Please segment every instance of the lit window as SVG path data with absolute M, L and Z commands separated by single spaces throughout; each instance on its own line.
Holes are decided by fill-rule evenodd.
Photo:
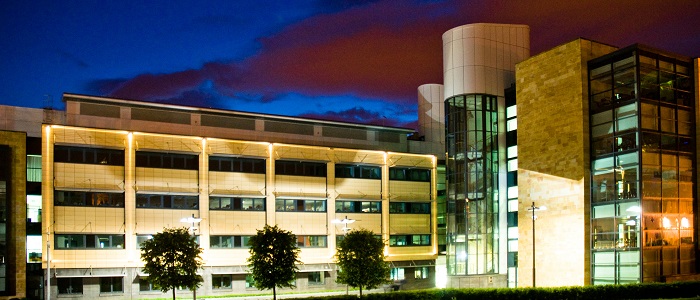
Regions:
M 427 267 L 418 267 L 414 269 L 414 278 L 417 279 L 427 279 L 429 276 L 429 268 Z

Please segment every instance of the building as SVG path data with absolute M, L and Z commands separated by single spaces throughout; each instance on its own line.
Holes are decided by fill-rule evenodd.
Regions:
M 522 25 L 470 24 L 449 30 L 443 35 L 444 53 L 444 91 L 447 156 L 446 161 L 447 208 L 447 255 L 448 287 L 532 286 L 559 286 L 673 281 L 697 279 L 697 182 L 697 146 L 698 60 L 641 45 L 620 48 L 584 39 L 577 39 L 529 58 L 528 28 Z
M 529 56 L 529 27 L 522 25 L 490 24 L 471 24 L 452 29 L 443 34 L 444 90 L 447 156 L 446 161 L 447 207 L 447 271 L 449 276 L 448 286 L 457 288 L 476 287 L 502 287 L 515 285 L 515 277 L 507 277 L 514 274 L 515 265 L 508 265 L 508 256 L 514 256 L 509 234 L 517 234 L 517 224 L 508 224 L 508 213 L 512 207 L 513 186 L 508 187 L 509 165 L 508 160 L 513 158 L 506 139 L 507 118 L 505 89 L 511 86 L 515 79 L 515 64 L 524 60 Z
M 697 60 L 640 45 L 633 45 L 622 49 L 583 39 L 577 39 L 535 56 L 517 65 L 518 148 L 519 230 L 519 284 L 526 286 L 534 283 L 530 271 L 535 260 L 536 271 L 541 273 L 564 272 L 567 276 L 537 276 L 537 284 L 547 286 L 671 281 L 697 279 L 697 169 L 698 160 L 696 146 L 698 89 Z M 529 209 L 534 205 L 548 207 L 534 223 Z M 532 237 L 534 231 L 538 232 L 533 245 Z
M 333 257 L 336 241 L 342 238 L 343 225 L 334 223 L 337 219 L 354 219 L 353 227 L 370 229 L 387 241 L 385 253 L 392 267 L 392 278 L 404 289 L 433 287 L 437 254 L 436 194 L 437 160 L 433 155 L 407 153 L 409 129 L 354 124 L 149 103 L 145 102 L 65 94 L 66 112 L 33 109 L 28 132 L 41 137 L 39 155 L 26 156 L 33 162 L 41 161 L 40 207 L 36 207 L 36 196 L 12 193 L 39 216 L 41 233 L 27 238 L 30 257 L 29 261 L 42 261 L 44 270 L 50 262 L 51 296 L 95 298 L 101 295 L 122 298 L 164 296 L 148 283 L 147 275 L 140 271 L 139 243 L 166 227 L 191 226 L 180 221 L 187 217 L 202 218 L 195 232 L 204 252 L 203 286 L 197 291 L 199 295 L 258 293 L 246 273 L 246 239 L 267 224 L 276 224 L 297 234 L 303 263 L 296 282 L 297 290 L 308 291 L 344 288 L 334 280 L 337 269 Z M 35 163 L 15 163 L 27 170 Z M 20 119 L 7 107 L 9 119 Z M 26 173 L 12 171 L 21 178 Z

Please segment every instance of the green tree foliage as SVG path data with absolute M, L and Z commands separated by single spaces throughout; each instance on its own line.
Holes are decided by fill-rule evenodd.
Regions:
M 387 282 L 390 274 L 390 269 L 389 264 L 385 262 L 384 249 L 384 243 L 381 239 L 377 238 L 373 232 L 364 229 L 350 231 L 341 242 L 337 246 L 336 260 L 340 269 L 338 276 L 337 281 L 348 285 L 360 289 L 360 298 L 362 295 L 362 290 L 375 288 L 382 284 Z
M 258 230 L 256 235 L 251 237 L 248 244 L 250 256 L 248 259 L 248 266 L 251 271 L 255 286 L 258 290 L 269 289 L 273 289 L 273 299 L 276 299 L 276 287 L 287 287 L 294 288 L 294 282 L 296 278 L 297 264 L 302 262 L 298 259 L 300 250 L 297 244 L 296 235 L 288 231 L 281 229 L 276 225 L 272 227 L 266 224 L 263 230 Z
M 163 232 L 153 235 L 153 238 L 146 241 L 141 245 L 141 258 L 145 263 L 143 271 L 149 275 L 148 280 L 164 293 L 172 289 L 173 296 L 173 300 L 175 300 L 175 292 L 178 287 L 185 287 L 191 290 L 194 290 L 201 285 L 202 279 L 196 272 L 202 267 L 203 263 L 201 257 L 202 250 L 196 242 L 195 237 L 191 235 L 186 227 L 180 228 L 165 228 Z

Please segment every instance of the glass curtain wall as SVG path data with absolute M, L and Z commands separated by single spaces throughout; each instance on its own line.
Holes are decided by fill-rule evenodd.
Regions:
M 611 284 L 661 281 L 663 277 L 695 273 L 693 230 L 694 216 L 694 139 L 691 76 L 688 63 L 636 49 L 632 49 L 589 64 L 592 175 L 591 188 L 592 284 Z
M 449 275 L 466 275 L 498 273 L 498 265 L 498 137 L 497 100 L 495 96 L 478 94 L 456 96 L 446 100 L 446 112 L 447 162 L 446 166 L 447 188 L 447 267 Z

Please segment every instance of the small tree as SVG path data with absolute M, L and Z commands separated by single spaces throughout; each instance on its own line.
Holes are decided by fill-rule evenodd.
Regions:
M 388 281 L 390 270 L 388 263 L 384 261 L 384 242 L 375 236 L 373 232 L 364 229 L 350 231 L 341 242 L 337 246 L 336 260 L 340 269 L 338 275 L 337 282 L 345 284 L 360 289 L 360 297 L 362 297 L 362 290 L 375 288 Z
M 294 282 L 298 268 L 296 264 L 301 262 L 298 258 L 300 250 L 297 244 L 296 235 L 288 231 L 281 229 L 276 225 L 272 227 L 266 224 L 263 230 L 257 230 L 257 234 L 251 237 L 248 243 L 250 256 L 247 260 L 256 288 L 260 290 L 267 289 L 273 289 L 273 299 L 276 299 L 276 287 L 287 287 L 294 288 Z
M 172 289 L 173 300 L 175 300 L 177 287 L 186 287 L 193 291 L 201 285 L 202 279 L 196 272 L 202 267 L 203 263 L 200 255 L 203 251 L 196 242 L 195 237 L 190 234 L 187 228 L 183 227 L 181 228 L 165 228 L 163 232 L 153 235 L 153 238 L 146 241 L 141 245 L 141 258 L 145 263 L 143 271 L 148 273 L 150 282 L 164 293 Z

